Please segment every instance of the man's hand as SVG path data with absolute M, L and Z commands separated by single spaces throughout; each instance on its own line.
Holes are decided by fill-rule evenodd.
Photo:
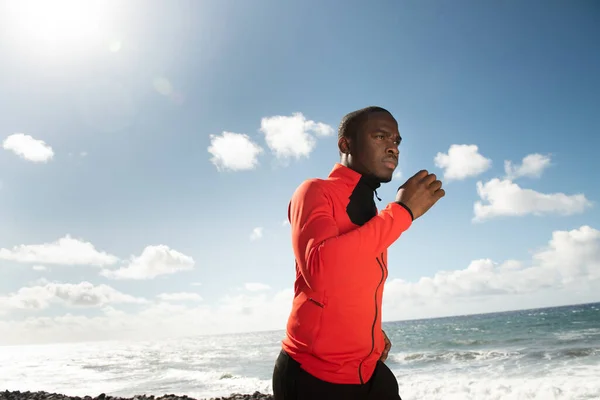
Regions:
M 446 194 L 442 187 L 442 183 L 436 178 L 435 174 L 430 174 L 425 170 L 421 170 L 405 182 L 398 190 L 395 201 L 402 203 L 409 208 L 413 215 L 413 219 L 415 220 L 424 214 L 441 198 Z
M 388 354 L 391 348 L 391 342 L 385 332 L 385 331 L 382 330 L 383 336 L 384 336 L 385 346 L 380 358 L 380 361 L 385 362 L 388 356 Z

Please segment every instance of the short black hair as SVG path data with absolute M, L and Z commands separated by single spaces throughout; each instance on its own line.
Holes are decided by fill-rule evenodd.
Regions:
M 350 112 L 343 117 L 338 128 L 338 139 L 344 137 L 352 139 L 356 138 L 359 131 L 362 125 L 370 114 L 383 112 L 387 113 L 391 116 L 393 114 L 384 108 L 377 106 L 369 106 L 364 108 Z

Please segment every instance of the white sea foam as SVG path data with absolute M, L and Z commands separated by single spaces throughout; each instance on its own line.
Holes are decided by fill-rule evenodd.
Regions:
M 555 374 L 548 375 L 544 377 L 529 377 L 497 378 L 473 377 L 463 374 L 415 375 L 399 377 L 400 392 L 403 398 L 410 399 L 432 400 L 436 399 L 453 400 L 521 400 L 528 399 L 551 400 L 577 400 L 600 399 L 600 384 L 597 379 L 600 374 L 600 367 L 586 372 Z
M 43 390 L 82 396 L 103 393 L 121 396 L 130 396 L 141 393 L 160 395 L 165 393 L 186 394 L 198 398 L 225 395 L 235 392 L 271 392 L 271 370 L 278 347 L 277 337 L 254 338 L 269 344 L 265 347 L 249 346 L 248 340 L 239 341 L 244 344 L 238 347 L 234 346 L 235 338 L 223 338 L 204 341 L 137 343 L 120 343 L 116 342 L 16 347 L 0 347 L 0 390 Z M 511 351 L 495 351 L 391 353 L 389 363 L 397 376 L 403 398 L 412 399 L 491 399 L 587 399 L 600 398 L 600 365 L 555 367 L 538 373 L 524 367 L 508 372 L 496 361 L 509 359 L 515 356 Z M 422 360 L 430 360 L 431 364 L 416 368 L 407 368 L 410 364 Z

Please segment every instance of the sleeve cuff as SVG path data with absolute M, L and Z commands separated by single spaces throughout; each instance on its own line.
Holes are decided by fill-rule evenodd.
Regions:
M 414 216 L 412 212 L 409 207 L 404 204 L 404 203 L 397 201 L 396 200 L 396 204 L 400 205 L 401 206 L 405 209 L 407 210 L 411 217 L 411 220 L 414 221 Z

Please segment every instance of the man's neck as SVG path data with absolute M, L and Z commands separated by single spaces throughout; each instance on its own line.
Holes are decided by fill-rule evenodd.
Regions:
M 361 173 L 362 177 L 360 181 L 366 185 L 375 192 L 381 185 L 381 184 L 380 180 L 376 177 L 372 175 L 368 174 L 362 174 Z
M 348 168 L 361 175 L 360 182 L 364 184 L 374 191 L 378 189 L 381 185 L 380 179 L 373 175 L 368 173 L 362 173 L 359 169 L 352 166 L 348 163 L 346 159 L 341 159 L 340 164 Z

